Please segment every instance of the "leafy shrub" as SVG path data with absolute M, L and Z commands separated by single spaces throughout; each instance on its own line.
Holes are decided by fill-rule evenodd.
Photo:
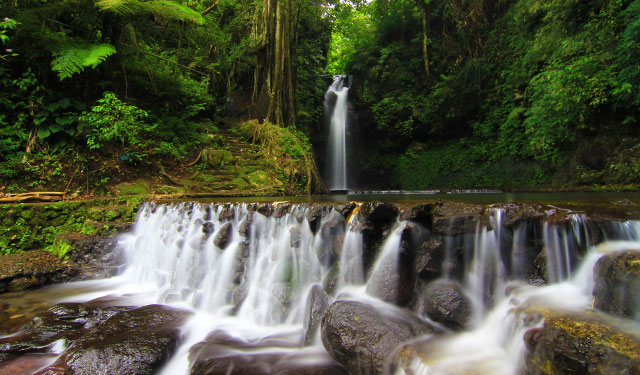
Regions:
M 80 116 L 80 120 L 84 123 L 87 141 L 87 145 L 92 149 L 98 149 L 110 142 L 119 141 L 125 147 L 139 148 L 145 145 L 143 135 L 153 129 L 143 121 L 148 117 L 147 112 L 133 105 L 129 105 L 119 100 L 114 93 L 109 92 L 105 92 L 103 98 L 98 100 L 96 106 L 92 107 L 91 111 L 85 112 Z

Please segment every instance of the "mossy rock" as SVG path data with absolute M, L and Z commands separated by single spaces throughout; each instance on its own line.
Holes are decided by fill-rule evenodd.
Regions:
M 123 183 L 116 186 L 115 189 L 119 194 L 124 196 L 139 195 L 147 195 L 149 192 L 149 183 L 144 181 L 138 181 L 134 182 L 128 183 Z
M 204 149 L 201 156 L 203 163 L 207 166 L 215 169 L 230 163 L 234 160 L 233 155 L 229 150 Z
M 268 186 L 273 185 L 273 182 L 267 173 L 263 171 L 256 171 L 247 175 L 247 177 L 249 181 L 252 185 L 259 186 Z
M 592 374 L 596 375 L 619 374 L 635 374 L 640 368 L 640 332 L 626 321 L 593 311 L 585 313 L 567 313 L 556 311 L 541 311 L 545 319 L 543 327 L 530 330 L 525 334 L 525 342 L 529 348 L 526 360 L 526 375 Z
M 640 250 L 629 250 L 605 255 L 599 259 L 594 268 L 594 277 L 595 281 L 594 294 L 594 307 L 606 312 L 628 318 L 635 319 L 640 322 L 640 295 L 638 291 L 640 290 Z
M 233 188 L 241 190 L 249 188 L 251 184 L 248 181 L 241 177 L 237 177 L 231 181 L 231 184 L 235 187 Z

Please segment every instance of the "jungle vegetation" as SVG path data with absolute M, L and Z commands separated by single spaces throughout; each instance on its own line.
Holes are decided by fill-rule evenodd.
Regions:
M 363 186 L 417 189 L 432 187 L 614 186 L 640 183 L 640 149 L 638 125 L 640 105 L 640 0 L 154 0 L 10 0 L 0 3 L 0 169 L 1 193 L 56 188 L 84 194 L 108 192 L 110 184 L 135 176 L 153 176 L 182 168 L 205 148 L 226 147 L 216 134 L 255 118 L 290 130 L 302 140 L 291 154 L 294 161 L 300 148 L 307 163 L 311 141 L 316 144 L 316 156 L 322 160 L 323 117 L 322 96 L 334 74 L 350 74 L 355 78 L 350 101 L 359 121 L 352 128 L 351 160 Z

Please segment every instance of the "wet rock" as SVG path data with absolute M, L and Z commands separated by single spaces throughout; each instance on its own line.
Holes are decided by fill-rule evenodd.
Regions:
M 433 220 L 432 229 L 432 233 L 442 235 L 453 236 L 467 234 L 475 234 L 480 217 L 476 215 L 461 215 L 463 216 L 441 217 L 435 217 Z
M 211 235 L 214 232 L 215 228 L 214 224 L 211 222 L 205 222 L 202 226 L 202 232 L 207 236 Z
M 400 243 L 395 264 L 393 260 L 389 259 L 380 264 L 378 269 L 374 270 L 367 285 L 367 293 L 383 300 L 383 301 L 396 304 L 400 306 L 407 306 L 413 298 L 416 280 L 416 275 L 414 271 L 414 266 L 416 254 L 424 239 L 426 234 L 425 230 L 419 225 L 415 223 L 407 222 L 402 232 Z
M 352 301 L 337 301 L 329 307 L 322 321 L 321 335 L 324 346 L 331 356 L 343 365 L 351 375 L 382 374 L 389 354 L 402 343 L 419 336 L 436 332 L 435 328 L 426 323 L 407 310 L 385 306 L 374 306 L 364 302 Z
M 54 364 L 39 372 L 39 375 L 68 374 L 153 374 L 160 368 L 171 354 L 175 351 L 179 337 L 179 329 L 188 316 L 189 312 L 159 305 L 151 305 L 117 313 L 95 328 L 85 334 L 71 345 Z
M 461 285 L 457 281 L 441 279 L 426 285 L 420 297 L 420 302 L 418 306 L 418 311 L 422 316 L 426 316 L 436 322 L 440 323 L 449 328 L 456 330 L 460 330 L 466 328 L 471 317 L 472 309 L 471 303 L 465 294 Z
M 238 337 L 233 337 L 222 331 L 214 331 L 208 335 L 205 340 L 191 347 L 189 354 L 191 365 L 189 374 L 194 375 L 314 375 L 348 375 L 344 368 L 323 353 L 313 348 L 292 351 L 287 349 L 296 346 L 290 338 L 284 337 L 276 337 L 266 338 L 250 343 Z
M 60 283 L 71 279 L 79 273 L 79 269 L 77 265 L 72 262 L 62 260 L 47 251 L 34 250 L 20 252 L 15 254 L 3 255 L 0 262 L 0 293 L 15 292 L 31 289 L 54 283 Z
M 605 255 L 599 259 L 594 268 L 595 287 L 593 292 L 594 296 L 594 306 L 602 311 L 640 321 L 640 250 L 630 250 L 611 254 Z
M 341 214 L 344 218 L 346 221 L 358 205 L 353 202 L 351 202 L 344 205 L 339 205 L 335 207 L 335 210 Z
M 28 353 L 44 353 L 58 340 L 63 339 L 70 343 L 82 335 L 87 329 L 100 324 L 118 312 L 131 309 L 127 307 L 93 307 L 89 305 L 77 303 L 64 303 L 55 305 L 35 317 L 22 329 L 22 333 L 0 339 L 0 358 L 9 358 Z
M 620 374 L 638 374 L 640 370 L 640 338 L 632 333 L 633 329 L 625 326 L 625 322 L 603 314 L 593 313 L 578 313 L 544 312 L 545 320 L 544 326 L 527 332 L 524 339 L 529 349 L 525 361 L 527 375 L 568 374 L 584 374 L 597 375 Z
M 292 206 L 290 203 L 278 203 L 280 204 L 275 204 L 275 208 L 273 214 L 271 215 L 275 218 L 281 218 L 290 213 Z
M 322 246 L 318 246 L 316 250 L 319 258 L 324 264 L 330 264 L 340 256 L 344 239 L 345 227 L 345 223 L 343 217 L 336 212 L 332 212 L 329 217 L 326 217 L 321 226 L 317 234 L 322 240 Z
M 315 234 L 319 229 L 322 217 L 327 213 L 327 207 L 323 206 L 314 206 L 307 212 L 306 219 L 312 232 Z
M 221 226 L 216 235 L 214 239 L 214 245 L 220 249 L 224 249 L 228 246 L 231 241 L 232 237 L 232 230 L 233 228 L 232 223 L 228 222 Z
M 336 291 L 338 284 L 339 280 L 340 264 L 339 260 L 333 263 L 330 267 L 322 282 L 323 288 L 329 295 L 333 295 Z
M 388 226 L 395 222 L 399 212 L 398 207 L 392 204 L 378 201 L 370 201 L 362 204 L 360 211 L 364 220 L 382 227 Z
M 402 221 L 409 221 L 414 222 L 419 224 L 425 228 L 430 229 L 432 225 L 433 221 L 433 206 L 429 204 L 425 205 L 420 205 L 412 207 L 410 209 L 403 211 L 400 215 L 399 219 Z
M 251 226 L 253 223 L 253 219 L 254 211 L 249 211 L 247 215 L 244 220 L 240 223 L 238 230 L 238 233 L 242 236 L 246 238 L 250 237 L 251 230 Z
M 538 205 L 518 204 L 506 204 L 499 207 L 503 209 L 503 226 L 510 228 L 520 225 L 525 222 L 531 223 L 540 221 L 546 217 L 546 215 L 544 207 Z
M 262 203 L 264 204 L 259 204 L 256 209 L 256 213 L 257 212 L 267 217 L 271 217 L 274 211 L 274 208 L 272 204 Z
M 227 204 L 223 205 L 220 211 L 218 218 L 219 221 L 226 221 L 233 220 L 235 214 L 235 210 L 236 210 L 235 206 L 230 204 Z
M 415 264 L 415 271 L 419 278 L 424 281 L 427 282 L 434 280 L 441 276 L 442 272 L 442 266 L 444 259 L 445 252 L 444 247 L 444 243 L 439 237 L 431 237 L 424 242 L 423 246 L 421 246 L 416 255 Z
M 110 237 L 96 237 L 80 238 L 72 240 L 67 238 L 73 249 L 69 258 L 69 262 L 74 264 L 79 270 L 78 274 L 72 278 L 73 281 L 112 277 L 118 273 L 125 263 L 125 259 L 122 255 L 122 250 L 118 242 L 117 235 Z
M 311 288 L 307 298 L 305 311 L 303 321 L 304 345 L 311 345 L 314 337 L 317 331 L 321 321 L 329 305 L 329 297 L 324 291 L 321 285 L 315 283 Z

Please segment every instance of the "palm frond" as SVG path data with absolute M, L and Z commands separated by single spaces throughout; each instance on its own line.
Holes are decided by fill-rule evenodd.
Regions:
M 81 72 L 88 67 L 95 68 L 104 61 L 111 55 L 117 52 L 115 47 L 110 44 L 102 43 L 104 44 L 68 45 L 53 54 L 55 58 L 51 63 L 52 70 L 57 72 L 60 80 L 63 80 Z

